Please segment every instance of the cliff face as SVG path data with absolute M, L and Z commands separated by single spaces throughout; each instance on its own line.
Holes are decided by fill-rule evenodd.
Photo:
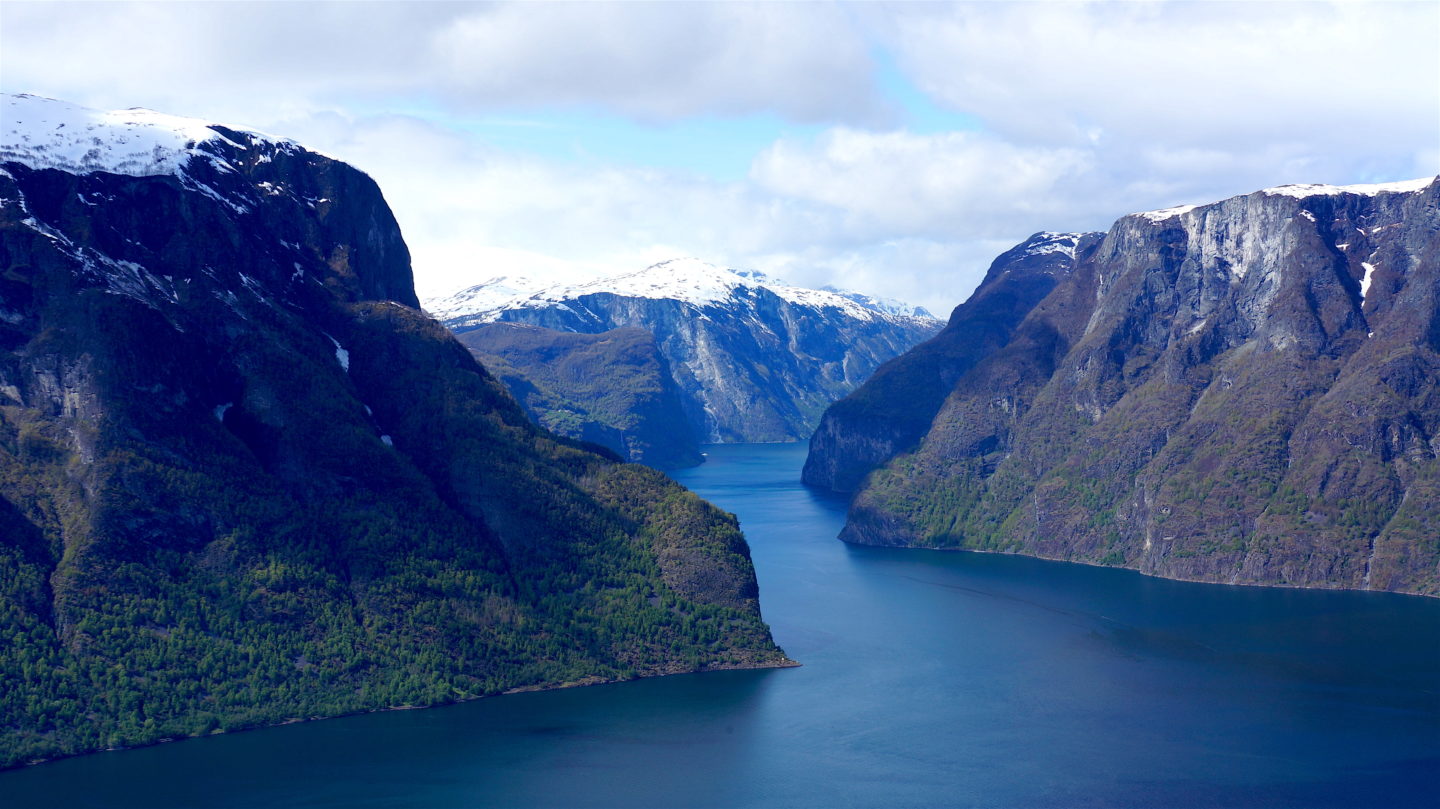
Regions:
M 759 615 L 754 573 L 735 521 L 651 470 L 626 464 L 536 429 L 501 385 L 444 329 L 417 310 L 405 245 L 378 188 L 355 169 L 281 140 L 147 112 L 97 113 L 42 99 L 8 97 L 0 169 L 0 638 L 0 734 L 0 767 L 49 756 L 387 706 L 434 704 L 512 689 L 703 669 L 784 663 Z
M 916 449 L 891 459 L 857 494 L 843 538 L 851 542 L 999 550 L 1129 567 L 1168 577 L 1225 582 L 1440 592 L 1440 465 L 1440 391 L 1440 183 L 1425 181 L 1385 187 L 1282 187 L 1212 204 L 1124 217 L 1016 327 L 1009 341 L 961 374 Z
M 706 442 L 767 442 L 800 440 L 810 435 L 827 405 L 854 389 L 884 361 L 932 335 L 941 325 L 922 310 L 899 310 L 894 304 L 851 293 L 789 287 L 755 273 L 727 270 L 689 259 L 666 262 L 629 275 L 571 287 L 555 287 L 499 299 L 490 294 L 491 288 L 507 286 L 511 279 L 499 279 L 425 305 L 458 334 L 488 322 L 521 323 L 562 331 L 595 334 L 623 327 L 638 327 L 653 335 L 679 392 L 692 430 Z
M 651 334 L 639 328 L 621 328 L 595 334 L 563 332 L 520 324 L 486 323 L 460 334 L 458 339 L 507 387 L 535 422 L 556 434 L 604 446 L 625 459 L 661 469 L 694 466 L 702 461 L 699 441 L 687 419 L 681 394 Z
M 949 392 L 964 373 L 1009 342 L 1022 319 L 1072 271 L 1077 259 L 1092 251 L 1103 234 L 1077 234 L 1040 232 L 998 257 L 971 298 L 956 308 L 944 329 L 934 337 L 885 364 L 852 393 L 827 409 L 812 437 L 802 479 L 808 484 L 842 492 L 854 492 L 868 473 L 902 451 L 912 449 L 926 433 Z

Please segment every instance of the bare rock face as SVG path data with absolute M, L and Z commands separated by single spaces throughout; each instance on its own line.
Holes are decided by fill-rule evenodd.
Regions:
M 725 269 L 693 259 L 675 259 L 630 274 L 572 286 L 516 289 L 517 279 L 500 278 L 425 304 L 427 309 L 459 335 L 487 323 L 525 324 L 561 331 L 596 334 L 619 328 L 640 328 L 653 336 L 681 398 L 691 431 L 707 443 L 802 441 L 813 432 L 825 407 L 862 383 L 880 364 L 934 334 L 942 325 L 923 310 L 855 293 L 792 287 L 754 272 Z
M 1015 327 L 1009 341 L 962 372 L 917 446 L 890 459 L 857 493 L 843 538 L 851 542 L 995 550 L 1130 567 L 1161 576 L 1210 581 L 1440 593 L 1440 465 L 1440 184 L 1429 180 L 1386 186 L 1286 186 L 1210 204 L 1123 217 Z
M 4 96 L 6 132 L 0 151 L 0 639 L 0 769 L 40 758 L 390 706 L 434 704 L 524 688 L 686 671 L 786 663 L 759 615 L 753 567 L 736 521 L 657 473 L 536 428 L 504 388 L 449 332 L 416 308 L 407 249 L 379 189 L 364 173 L 287 141 L 146 111 L 99 113 L 44 99 Z

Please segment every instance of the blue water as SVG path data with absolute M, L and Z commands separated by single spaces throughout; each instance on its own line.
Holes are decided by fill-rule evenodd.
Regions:
M 0 775 L 0 806 L 785 806 L 1212 807 L 1440 806 L 1440 600 L 1380 594 L 1242 588 L 1164 581 L 1129 572 L 999 556 L 847 547 L 835 540 L 845 505 L 798 485 L 803 445 L 709 447 L 709 462 L 675 477 L 741 518 L 759 571 L 763 609 L 780 643 L 804 668 L 705 674 L 498 698 L 441 709 L 366 715 L 73 759 Z

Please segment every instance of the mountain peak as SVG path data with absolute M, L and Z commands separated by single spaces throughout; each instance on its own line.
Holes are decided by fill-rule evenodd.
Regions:
M 169 310 L 200 288 L 267 301 L 292 300 L 322 291 L 351 300 L 392 300 L 416 306 L 409 256 L 391 213 L 373 179 L 347 164 L 306 149 L 292 141 L 139 108 L 102 112 L 55 99 L 7 94 L 0 97 L 0 222 L 51 242 L 77 276 L 150 306 Z M 226 239 L 198 238 L 199 233 L 225 233 Z M 161 194 L 139 189 L 168 188 Z
M 1067 274 L 1074 265 L 1078 253 L 1097 242 L 1105 234 L 1096 232 L 1058 232 L 1042 231 L 1034 234 L 999 256 L 992 263 L 982 287 L 1002 277 L 1009 277 L 1014 271 L 1026 276 L 1044 275 L 1053 276 Z
M 249 145 L 235 141 L 236 137 L 285 149 L 299 148 L 291 141 L 193 118 L 170 115 L 139 107 L 102 112 L 60 100 L 25 94 L 4 94 L 3 103 L 3 126 L 0 130 L 0 162 L 17 162 L 35 169 L 57 169 L 74 174 L 101 172 L 140 177 L 180 173 L 192 157 L 207 157 L 224 170 L 224 159 L 211 150 L 220 143 L 245 151 Z
M 1023 256 L 1035 256 L 1048 255 L 1054 253 L 1062 254 L 1073 259 L 1077 248 L 1083 238 L 1091 234 L 1076 232 L 1055 232 L 1044 231 L 1034 234 L 1019 246 Z

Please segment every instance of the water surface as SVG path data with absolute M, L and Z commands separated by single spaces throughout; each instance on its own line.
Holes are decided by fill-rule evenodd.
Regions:
M 799 485 L 804 445 L 709 446 L 709 462 L 675 477 L 741 518 L 760 576 L 762 606 L 779 642 L 802 669 L 712 673 L 490 699 L 436 710 L 373 714 L 77 758 L 0 775 L 0 806 L 577 806 L 1165 806 L 1440 806 L 1440 601 L 1395 595 L 1232 587 L 1171 582 L 1122 571 L 1001 556 L 849 547 L 835 540 L 845 505 Z

